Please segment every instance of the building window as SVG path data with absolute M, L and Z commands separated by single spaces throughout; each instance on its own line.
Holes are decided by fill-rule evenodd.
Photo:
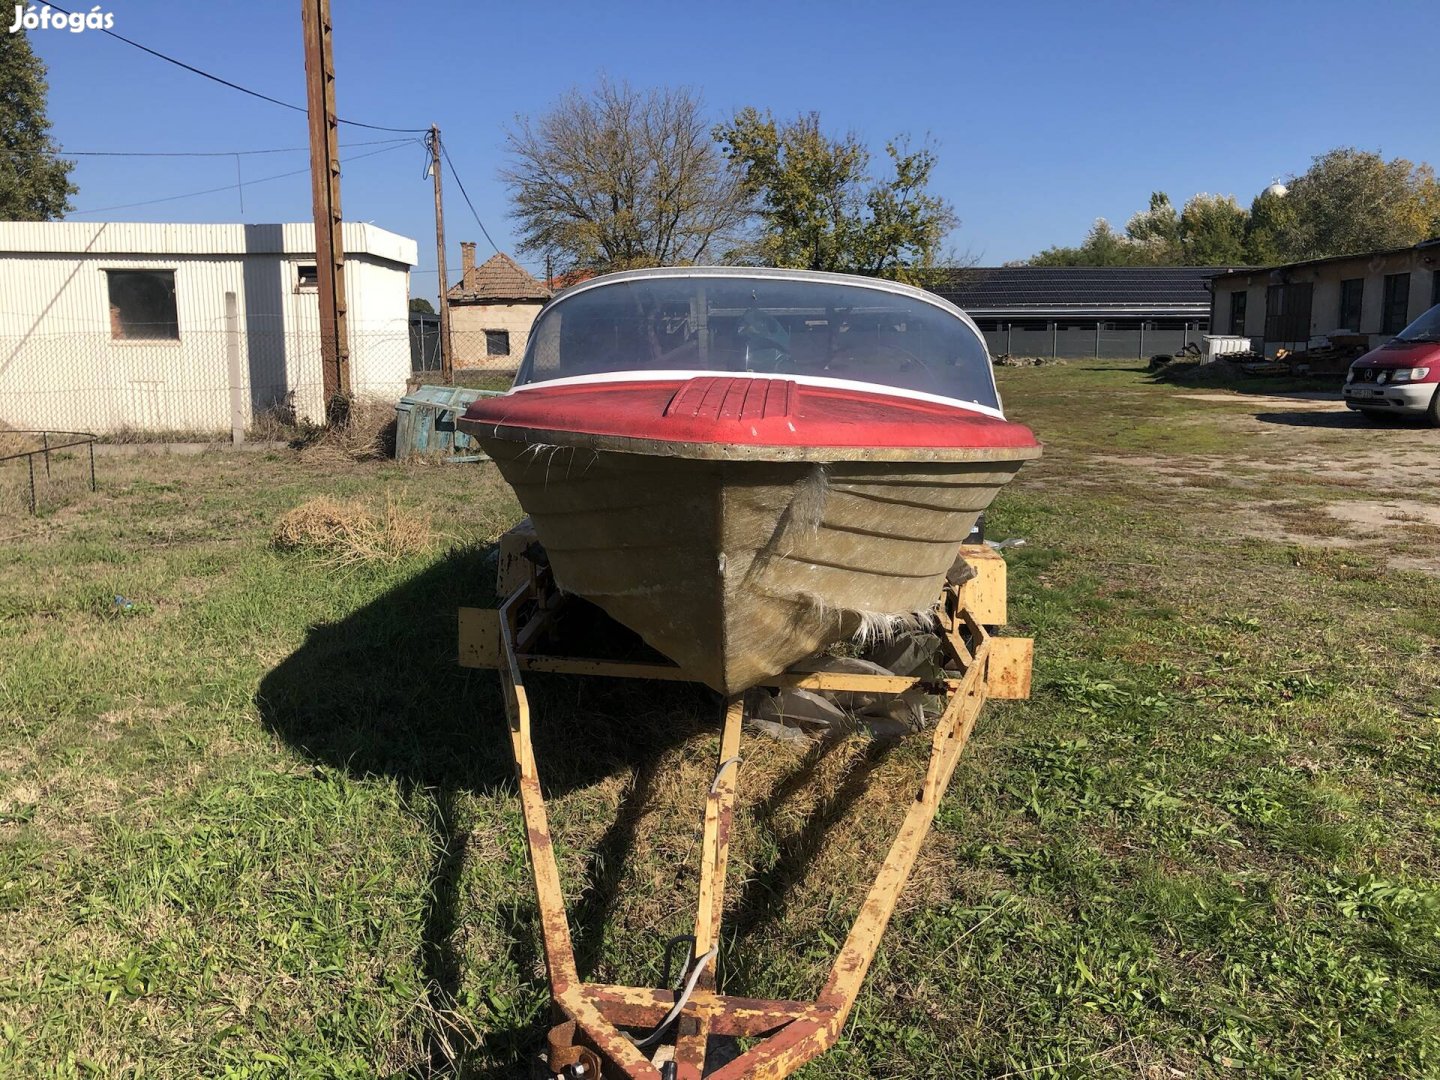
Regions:
M 510 348 L 509 331 L 504 331 L 484 330 L 486 341 L 486 356 L 510 356 Z
M 1381 334 L 1397 334 L 1407 323 L 1410 275 L 1406 273 L 1386 275 L 1384 279 L 1384 291 L 1383 314 Z
M 1229 334 L 1234 335 L 1244 335 L 1245 331 L 1246 311 L 1248 296 L 1247 291 L 1235 291 L 1230 293 L 1230 305 Z
M 1347 279 L 1340 282 L 1340 295 L 1338 328 L 1345 329 L 1359 334 L 1362 312 L 1364 279 Z
M 107 270 L 110 319 L 112 338 L 127 340 L 179 340 L 175 279 L 174 270 Z
M 1264 339 L 1267 346 L 1280 345 L 1291 347 L 1302 346 L 1307 342 L 1311 332 L 1312 292 L 1312 282 L 1269 285 L 1267 289 Z
M 314 264 L 298 264 L 296 268 L 297 277 L 296 286 L 296 291 L 318 291 L 319 283 L 318 266 Z

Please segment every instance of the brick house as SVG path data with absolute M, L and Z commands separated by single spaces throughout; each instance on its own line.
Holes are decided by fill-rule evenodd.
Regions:
M 454 363 L 457 368 L 481 368 L 514 369 L 524 354 L 533 320 L 552 293 L 506 254 L 498 253 L 478 267 L 475 262 L 476 244 L 464 241 L 462 247 L 462 278 L 448 290 Z

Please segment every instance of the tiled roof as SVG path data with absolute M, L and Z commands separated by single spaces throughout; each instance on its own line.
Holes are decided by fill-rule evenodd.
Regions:
M 532 300 L 542 302 L 550 298 L 550 291 L 506 254 L 498 253 L 481 265 L 468 268 L 464 273 L 461 281 L 449 289 L 447 295 L 452 302 L 479 301 L 515 301 Z
M 558 292 L 589 280 L 597 276 L 597 271 L 590 269 L 582 268 L 561 273 L 551 277 L 547 283 L 553 292 Z
M 1205 283 L 1226 267 L 995 267 L 952 270 L 950 278 L 930 287 L 933 291 L 971 314 L 1078 313 L 1179 314 L 1209 310 L 1210 296 Z

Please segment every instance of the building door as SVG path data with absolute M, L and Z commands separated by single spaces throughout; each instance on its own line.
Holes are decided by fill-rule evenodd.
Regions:
M 1230 307 L 1229 330 L 1230 335 L 1244 336 L 1245 332 L 1245 324 L 1248 295 L 1247 291 L 1232 291 L 1230 295 Z
M 1304 282 L 1268 286 L 1265 325 L 1265 348 L 1284 347 L 1292 351 L 1306 347 L 1310 335 L 1312 283 Z

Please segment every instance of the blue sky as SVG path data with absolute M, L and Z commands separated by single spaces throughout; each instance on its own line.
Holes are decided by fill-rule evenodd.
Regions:
M 931 138 L 941 158 L 935 188 L 952 202 L 962 222 L 948 245 L 987 264 L 1025 257 L 1050 244 L 1078 242 L 1097 215 L 1120 224 L 1160 188 L 1179 204 L 1198 190 L 1235 195 L 1245 203 L 1272 179 L 1305 170 L 1313 154 L 1351 144 L 1417 160 L 1440 160 L 1440 123 L 1417 44 L 1440 39 L 1440 5 L 1337 3 L 884 3 L 847 0 L 698 3 L 390 3 L 334 0 L 338 111 L 343 117 L 407 129 L 437 123 L 479 215 L 502 250 L 513 244 L 505 192 L 495 173 L 504 156 L 504 128 L 518 114 L 543 112 L 568 85 L 587 86 L 601 71 L 639 86 L 685 84 L 699 89 L 717 118 L 749 103 L 785 115 L 816 109 L 831 130 L 852 129 L 878 150 L 896 132 Z M 30 39 L 49 67 L 54 134 L 69 151 L 213 151 L 305 147 L 305 117 L 200 79 L 99 33 L 36 30 Z M 299 5 L 291 0 L 111 1 L 115 32 L 278 98 L 304 104 Z M 421 241 L 415 294 L 434 296 L 432 194 L 419 144 L 353 146 L 343 177 L 343 211 Z M 235 184 L 235 159 L 82 158 L 76 171 L 78 212 Z M 310 218 L 309 179 L 301 175 L 245 187 L 242 207 L 236 190 L 80 216 L 76 220 L 278 221 Z M 448 264 L 458 268 L 460 240 L 478 240 L 482 259 L 490 252 L 453 182 L 446 181 Z M 240 165 L 246 181 L 308 167 L 304 151 L 248 156 Z M 342 143 L 407 137 L 347 127 Z

